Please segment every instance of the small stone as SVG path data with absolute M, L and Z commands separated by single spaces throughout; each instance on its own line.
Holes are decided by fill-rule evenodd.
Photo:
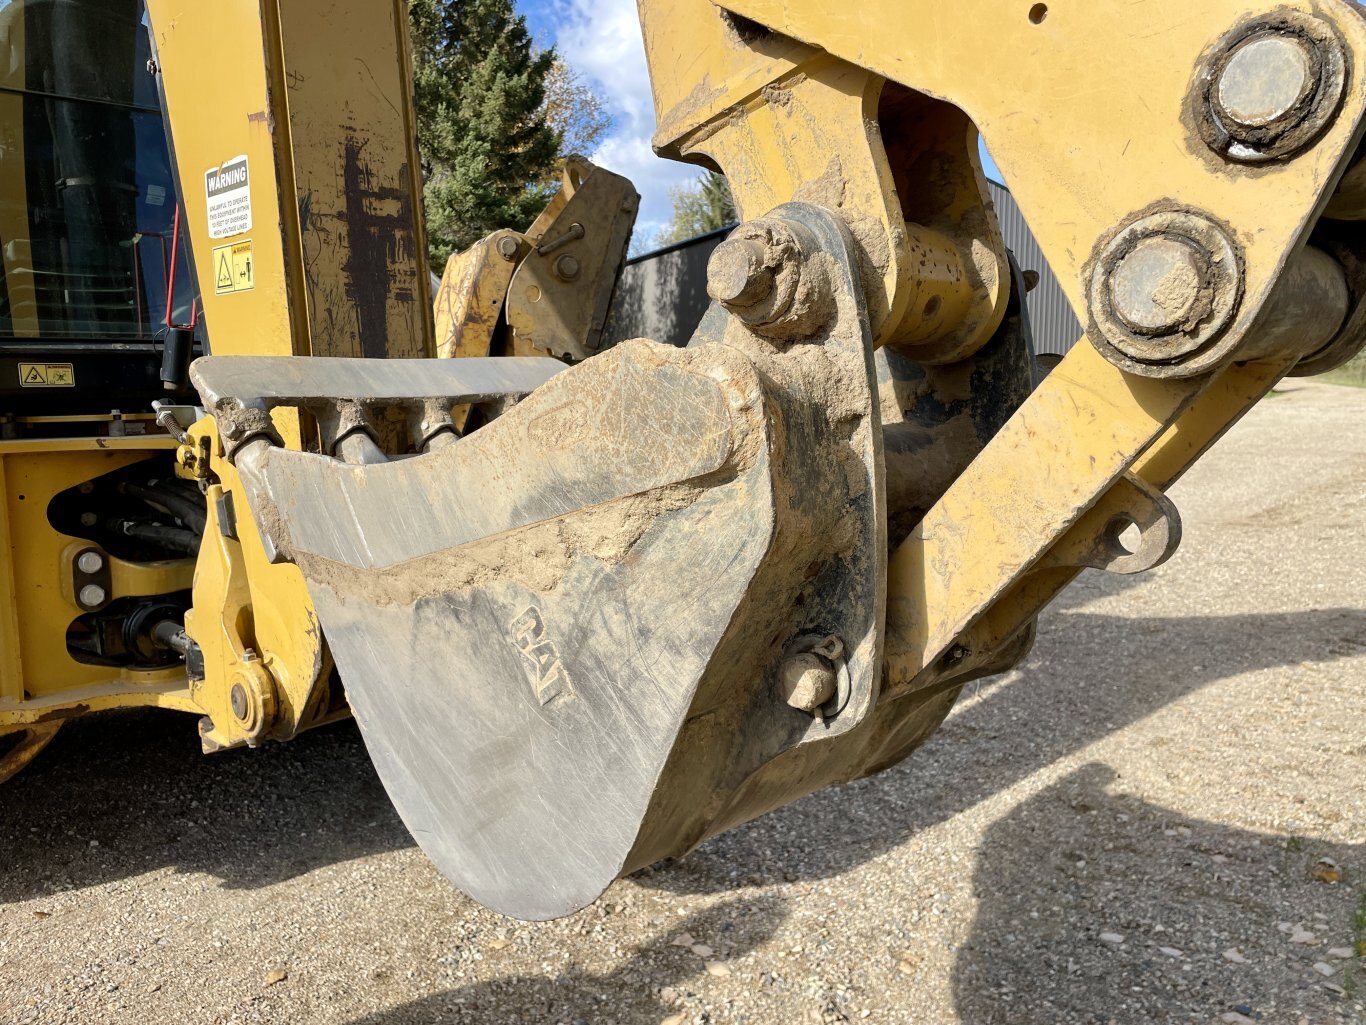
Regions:
M 687 1016 L 683 1013 L 678 1013 L 669 1016 L 661 1020 L 660 1025 L 684 1025 Z
M 690 947 L 691 952 L 704 959 L 712 957 L 714 953 L 713 948 L 705 944 L 698 943 Z
M 1321 961 L 1313 964 L 1313 970 L 1317 972 L 1322 976 L 1326 977 L 1330 977 L 1336 974 L 1336 969 L 1331 965 L 1325 962 Z
M 1230 1011 L 1220 1015 L 1220 1021 L 1234 1025 L 1255 1025 L 1253 1019 L 1235 1011 Z
M 1328 958 L 1341 959 L 1350 959 L 1355 955 L 1352 947 L 1336 947 L 1328 949 L 1327 954 Z
M 37 910 L 32 912 L 33 918 L 41 920 L 51 917 L 51 913 L 46 911 Z
M 278 984 L 284 981 L 288 978 L 288 974 L 286 970 L 282 968 L 277 968 L 270 971 L 266 977 L 264 985 L 270 987 Z
M 1339 996 L 1346 996 L 1346 991 L 1343 987 L 1333 983 L 1324 983 L 1323 988 Z
M 1228 961 L 1239 964 L 1247 964 L 1251 962 L 1236 948 L 1230 948 L 1222 952 L 1222 956 Z
M 1211 858 L 1212 862 L 1216 864 L 1225 864 L 1229 860 L 1227 856 L 1220 854 L 1214 854 Z
M 705 964 L 705 969 L 708 974 L 715 976 L 728 976 L 732 973 L 730 967 L 721 961 L 707 961 Z
M 865 1019 L 871 1016 L 871 1009 L 862 1009 L 859 1013 L 859 1019 Z
M 1165 947 L 1159 947 L 1159 952 L 1167 956 L 1174 958 L 1182 958 L 1184 955 L 1183 951 L 1177 948 L 1164 946 Z
M 488 941 L 485 945 L 488 949 L 495 950 L 501 950 L 506 948 L 511 945 L 511 940 L 499 937 Z
M 1103 932 L 1097 937 L 1101 942 L 1114 945 L 1123 944 L 1125 937 L 1121 934 L 1110 932 Z
M 671 940 L 671 945 L 682 947 L 692 947 L 696 942 L 695 938 L 688 932 L 683 932 Z
M 1341 868 L 1331 859 L 1322 857 L 1310 871 L 1311 878 L 1317 881 L 1331 884 L 1335 884 L 1341 881 L 1342 877 Z
M 161 983 L 157 982 L 148 987 L 147 991 L 149 994 L 159 992 L 162 987 Z
M 677 1002 L 679 998 L 679 994 L 678 990 L 672 987 L 663 987 L 659 994 L 660 1000 L 667 1004 L 673 1004 Z
M 1318 943 L 1318 939 L 1315 933 L 1302 929 L 1296 929 L 1290 937 L 1290 942 L 1298 944 L 1309 945 Z

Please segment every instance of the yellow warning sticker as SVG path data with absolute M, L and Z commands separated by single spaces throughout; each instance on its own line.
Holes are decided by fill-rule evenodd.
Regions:
M 213 255 L 215 294 L 228 294 L 250 290 L 254 287 L 254 264 L 252 246 L 252 239 L 214 248 Z
M 74 369 L 72 363 L 26 363 L 21 362 L 18 366 L 21 387 L 75 387 Z

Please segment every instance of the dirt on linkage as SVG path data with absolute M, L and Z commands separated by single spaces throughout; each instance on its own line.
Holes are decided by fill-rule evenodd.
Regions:
M 1259 405 L 1173 493 L 1186 521 L 1182 551 L 1154 573 L 1125 579 L 1088 571 L 1044 618 L 1035 650 L 1020 671 L 973 686 L 943 728 L 912 760 L 872 780 L 823 792 L 712 841 L 690 856 L 614 884 L 599 904 L 558 923 L 521 924 L 480 909 L 438 877 L 397 821 L 351 724 L 319 730 L 290 744 L 201 757 L 192 718 L 148 713 L 103 715 L 73 723 L 0 797 L 0 1023 L 526 1023 L 530 1025 L 867 1022 L 891 1025 L 1221 1022 L 1312 1025 L 1366 1020 L 1366 968 L 1356 946 L 1366 940 L 1366 457 L 1366 390 L 1294 382 Z

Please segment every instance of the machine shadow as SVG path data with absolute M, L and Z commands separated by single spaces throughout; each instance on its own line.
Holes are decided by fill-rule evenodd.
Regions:
M 193 718 L 176 713 L 144 710 L 96 715 L 68 723 L 36 761 L 0 790 L 0 904 L 116 880 L 169 866 L 216 876 L 228 888 L 260 888 L 322 866 L 413 845 L 373 770 L 355 724 L 348 722 L 305 733 L 291 742 L 206 756 L 201 752 Z
M 983 696 L 960 709 L 908 760 L 876 777 L 825 790 L 707 842 L 686 857 L 653 868 L 636 877 L 642 884 L 678 892 L 720 892 L 736 884 L 753 885 L 833 876 L 897 846 L 914 833 L 945 820 L 1060 759 L 1214 682 L 1248 672 L 1311 660 L 1322 661 L 1366 652 L 1366 611 L 1346 607 L 1284 613 L 1133 619 L 1087 611 L 1062 611 L 1045 614 L 1033 652 L 1015 675 L 968 685 Z M 804 843 L 803 838 L 821 836 L 820 844 Z
M 912 759 L 880 776 L 817 794 L 711 841 L 686 858 L 658 865 L 635 876 L 642 885 L 676 892 L 719 893 L 741 886 L 831 876 L 879 855 L 921 829 L 944 820 L 1033 772 L 1211 682 L 1246 671 L 1355 653 L 1366 647 L 1366 611 L 1330 609 L 1280 614 L 1135 620 L 1070 609 L 1077 602 L 1130 584 L 1097 577 L 1098 583 L 1063 597 L 1062 610 L 1045 616 L 1036 648 L 1021 672 L 1003 682 L 982 681 L 983 697 L 957 714 Z M 103 883 L 166 867 L 215 876 L 229 889 L 267 886 L 327 865 L 413 846 L 374 772 L 354 722 L 325 727 L 286 743 L 204 757 L 188 716 L 144 711 L 93 716 L 70 723 L 38 759 L 0 791 L 0 904 Z M 1075 658 L 1079 650 L 1093 653 L 1083 664 Z
M 1161 1021 L 1217 1021 L 1230 1012 L 1241 1021 L 1336 1022 L 1344 1009 L 1312 967 L 1330 946 L 1351 946 L 1355 889 L 1315 881 L 1309 872 L 1320 857 L 1332 858 L 1350 878 L 1359 878 L 1363 847 L 1306 840 L 1302 843 L 1189 818 L 1109 788 L 1116 776 L 1105 764 L 1086 764 L 1014 809 L 989 829 L 978 853 L 973 885 L 979 909 L 969 937 L 957 953 L 952 981 L 958 1021 L 968 1025 L 1051 1025 L 1062 1020 L 1130 1025 Z M 1284 923 L 1308 926 L 1318 938 L 1311 946 L 1292 944 Z
M 460 1022 L 516 1023 L 520 1025 L 557 1025 L 570 1022 L 610 1020 L 618 1025 L 656 1025 L 673 1011 L 655 995 L 664 987 L 675 988 L 683 999 L 689 998 L 688 982 L 703 972 L 702 961 L 690 951 L 671 944 L 668 937 L 640 948 L 631 958 L 609 973 L 591 974 L 570 966 L 563 976 L 512 975 L 440 993 L 353 1020 L 349 1025 L 431 1025 Z M 753 898 L 736 897 L 670 925 L 670 937 L 683 930 L 701 936 L 725 936 L 727 959 L 745 954 L 769 940 L 789 914 L 785 903 L 772 895 L 760 895 Z

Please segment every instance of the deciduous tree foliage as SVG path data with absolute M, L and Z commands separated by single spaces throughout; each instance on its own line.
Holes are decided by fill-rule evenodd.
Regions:
M 708 171 L 691 186 L 675 188 L 671 194 L 674 212 L 672 221 L 657 236 L 655 244 L 660 247 L 684 241 L 736 223 L 738 215 L 727 181 L 722 175 Z
M 449 254 L 502 227 L 525 228 L 545 204 L 553 189 L 562 140 L 545 107 L 547 82 L 557 62 L 554 50 L 535 51 L 523 17 L 514 14 L 511 0 L 410 0 L 418 145 L 421 156 L 431 264 L 439 273 Z

